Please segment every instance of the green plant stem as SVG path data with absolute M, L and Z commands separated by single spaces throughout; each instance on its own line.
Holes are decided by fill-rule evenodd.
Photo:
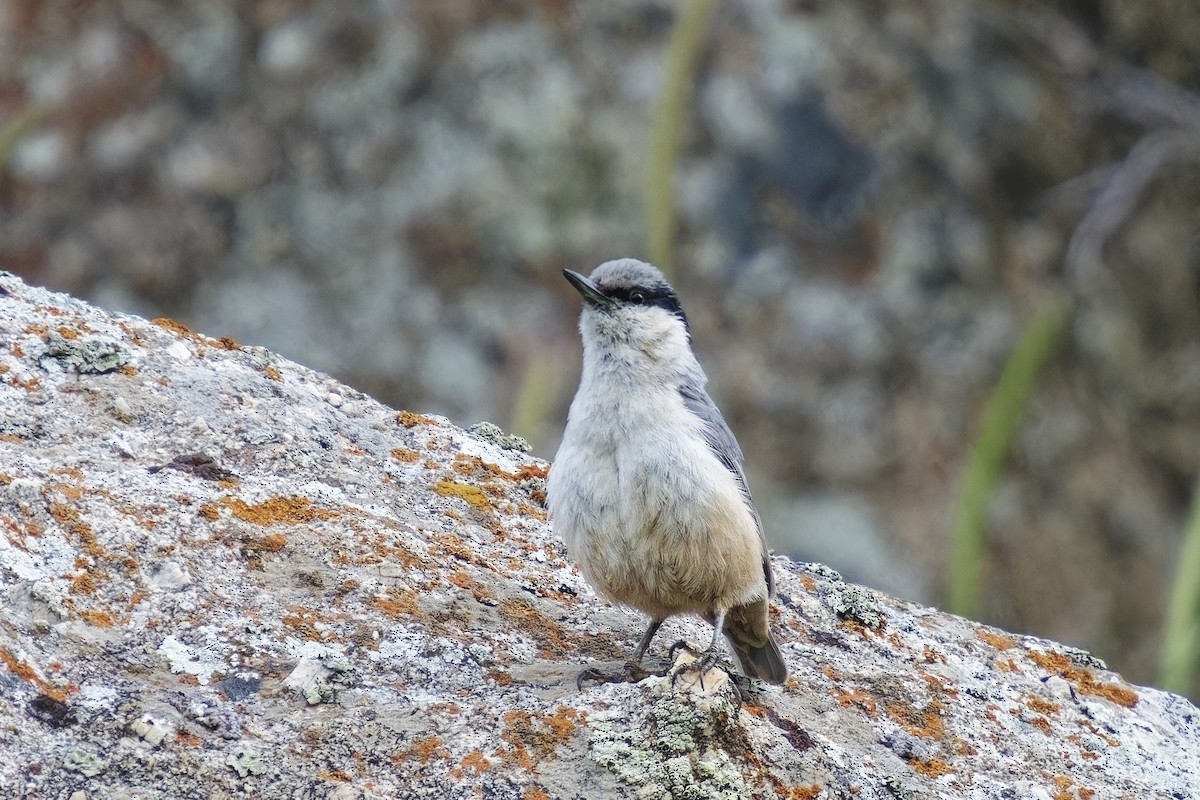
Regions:
M 655 111 L 650 132 L 644 201 L 646 218 L 647 252 L 650 261 L 660 268 L 670 280 L 674 277 L 672 247 L 675 231 L 675 209 L 673 187 L 673 177 L 681 148 L 684 125 L 687 117 L 703 44 L 717 0 L 692 0 L 684 8 L 672 31 L 668 47 L 664 82 Z
M 1069 309 L 1065 302 L 1053 301 L 1038 311 L 1026 326 L 1005 364 L 997 384 L 987 403 L 977 438 L 973 445 L 962 477 L 953 523 L 948 581 L 948 602 L 951 612 L 969 617 L 978 616 L 984 563 L 987 508 L 995 484 L 1000 474 L 1023 410 L 1041 369 L 1061 340 L 1069 318 Z
M 0 172 L 6 168 L 10 157 L 17 144 L 24 135 L 47 119 L 53 109 L 47 104 L 34 104 L 26 107 L 10 120 L 7 125 L 0 129 Z
M 1164 636 L 1161 653 L 1159 684 L 1166 689 L 1183 695 L 1191 691 L 1200 661 L 1200 481 L 1198 481 L 1193 497 L 1191 510 L 1180 554 L 1164 627 Z

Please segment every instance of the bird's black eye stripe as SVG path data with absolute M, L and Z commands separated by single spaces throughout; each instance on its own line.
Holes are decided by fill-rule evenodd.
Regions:
M 633 305 L 650 306 L 661 308 L 678 317 L 683 323 L 688 332 L 690 339 L 690 329 L 686 316 L 674 291 L 667 287 L 639 287 L 617 287 L 602 290 L 605 295 L 619 302 Z
M 677 305 L 678 301 L 673 292 L 668 288 L 634 286 L 636 287 L 617 287 L 603 290 L 604 294 L 613 299 L 621 302 L 636 305 L 662 305 L 663 301 L 670 300 Z

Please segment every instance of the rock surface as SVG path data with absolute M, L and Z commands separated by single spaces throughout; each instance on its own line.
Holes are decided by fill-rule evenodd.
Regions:
M 990 511 L 983 612 L 990 623 L 1084 646 L 1143 683 L 1158 676 L 1164 600 L 1200 466 L 1200 317 L 1197 307 L 1200 110 L 1200 16 L 1188 0 L 891 0 L 723 0 L 704 41 L 676 177 L 676 278 L 715 396 L 752 460 L 750 478 L 779 550 L 923 603 L 941 598 L 955 491 L 983 409 L 1013 343 L 1047 295 L 1071 297 L 1079 312 L 1038 386 Z M 541 456 L 553 454 L 578 367 L 574 294 L 559 273 L 623 255 L 646 255 L 643 198 L 651 125 L 682 0 L 413 0 L 168 3 L 15 0 L 0 4 L 0 264 L 29 280 L 116 310 L 176 318 L 193 328 L 252 342 L 324 371 L 392 405 L 436 411 L 460 422 L 489 419 L 527 438 Z M 829 518 L 855 518 L 854 555 L 821 528 Z
M 778 559 L 777 624 L 793 676 L 784 687 L 747 687 L 740 705 L 728 682 L 710 672 L 703 688 L 662 678 L 575 688 L 583 664 L 619 661 L 641 633 L 638 615 L 603 605 L 584 583 L 549 530 L 542 500 L 547 464 L 520 452 L 486 425 L 473 436 L 436 417 L 388 409 L 365 395 L 262 349 L 198 335 L 173 322 L 109 314 L 2 274 L 0 286 L 0 796 L 35 798 L 261 797 L 726 798 L 1183 798 L 1200 796 L 1200 711 L 1180 697 L 1128 684 L 1086 654 L 1045 640 L 1011 635 L 844 582 L 830 569 Z M 656 654 L 675 636 L 703 641 L 702 623 L 671 621 Z

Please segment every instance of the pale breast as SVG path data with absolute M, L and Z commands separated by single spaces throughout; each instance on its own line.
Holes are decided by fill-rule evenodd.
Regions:
M 696 421 L 679 402 L 677 406 L 661 404 L 656 419 L 624 419 L 618 436 L 602 436 L 595 426 L 567 433 L 550 475 L 549 492 L 553 524 L 591 584 L 610 599 L 638 608 L 656 617 L 728 607 L 767 597 L 757 522 L 746 505 L 738 482 L 697 435 Z

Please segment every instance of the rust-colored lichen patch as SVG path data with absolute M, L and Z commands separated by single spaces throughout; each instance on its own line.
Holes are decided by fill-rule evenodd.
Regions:
M 331 518 L 336 515 L 335 511 L 314 507 L 308 499 L 300 496 L 272 498 L 257 504 L 249 504 L 239 498 L 227 498 L 220 500 L 221 504 L 229 508 L 237 518 L 261 526 L 276 524 L 294 525 Z
M 96 610 L 85 610 L 80 612 L 80 617 L 90 624 L 102 628 L 111 628 L 115 622 L 115 616 L 109 612 Z
M 419 451 L 406 448 L 395 448 L 391 450 L 391 456 L 397 460 L 406 463 L 411 463 L 417 461 L 419 457 Z
M 910 734 L 923 738 L 941 740 L 945 735 L 945 725 L 943 717 L 944 705 L 939 701 L 933 698 L 925 707 L 920 708 L 904 703 L 893 703 L 886 706 L 886 713 Z
M 984 629 L 976 630 L 976 637 L 998 650 L 1007 650 L 1017 646 L 1017 642 L 1013 638 Z
M 930 760 L 914 759 L 910 760 L 909 762 L 913 769 L 917 772 L 928 777 L 939 777 L 953 772 L 950 766 L 943 761 L 935 758 Z
M 847 708 L 856 707 L 862 710 L 869 716 L 873 718 L 877 715 L 877 704 L 875 699 L 871 694 L 859 688 L 849 690 L 837 689 L 835 693 L 835 698 L 840 705 Z
M 159 317 L 151 320 L 151 323 L 178 336 L 191 339 L 196 337 L 193 331 L 181 323 L 166 317 Z
M 288 541 L 287 537 L 280 533 L 274 533 L 258 538 L 254 538 L 247 541 L 244 546 L 247 551 L 256 552 L 277 552 L 287 545 Z
M 344 770 L 333 770 L 323 769 L 318 772 L 318 778 L 331 782 L 342 783 L 349 783 L 352 779 L 350 774 Z
M 268 365 L 262 368 L 263 374 L 271 380 L 276 381 L 282 381 L 282 376 L 280 371 L 276 367 Z
M 564 639 L 564 631 L 558 623 L 542 614 L 527 603 L 516 600 L 507 600 L 500 603 L 497 609 L 501 617 L 516 624 L 524 633 L 532 637 L 539 644 L 539 655 L 543 658 L 553 658 L 560 657 L 570 649 Z
M 289 611 L 281 616 L 281 623 L 293 631 L 301 638 L 312 641 L 321 641 L 325 637 L 316 625 L 322 620 L 318 611 L 300 606 L 293 606 Z
M 416 593 L 412 590 L 393 590 L 385 596 L 379 596 L 373 599 L 373 604 L 390 617 L 399 618 L 420 616 L 420 609 L 416 599 Z
M 203 518 L 209 521 L 214 521 L 218 519 L 219 515 L 219 511 L 215 504 L 209 503 L 204 503 L 197 509 L 197 513 Z
M 575 733 L 581 720 L 579 712 L 572 708 L 559 705 L 551 715 L 537 715 L 524 710 L 515 709 L 505 713 L 502 718 L 503 726 L 500 736 L 506 745 L 497 749 L 498 756 L 529 772 L 533 772 L 537 762 L 551 756 L 556 748 L 571 738 Z
M 180 731 L 176 733 L 175 740 L 176 744 L 183 747 L 198 747 L 202 745 L 203 741 L 200 737 L 187 731 Z
M 491 502 L 484 491 L 477 487 L 448 480 L 440 480 L 433 487 L 436 493 L 443 496 L 454 496 L 462 498 L 469 504 L 478 509 L 491 509 Z
M 97 587 L 96 578 L 91 571 L 86 569 L 75 575 L 71 576 L 70 581 L 72 593 L 85 595 L 89 595 L 94 593 Z
M 1028 656 L 1035 664 L 1068 680 L 1080 694 L 1102 697 L 1126 708 L 1132 708 L 1137 704 L 1139 697 L 1133 690 L 1110 683 L 1098 680 L 1090 670 L 1076 665 L 1067 654 L 1044 651 L 1031 651 Z
M 449 758 L 449 754 L 447 750 L 443 745 L 439 737 L 432 735 L 416 741 L 412 749 L 413 753 L 422 764 L 428 763 L 436 757 L 440 760 L 444 760 Z
M 1025 702 L 1029 708 L 1037 713 L 1049 716 L 1058 716 L 1060 709 L 1058 705 L 1050 701 L 1036 697 L 1031 697 Z
M 491 762 L 480 752 L 478 750 L 470 752 L 461 760 L 461 767 L 465 770 L 471 770 L 477 775 L 481 774 L 490 768 Z
M 816 800 L 819 798 L 823 788 L 821 784 L 813 784 L 806 786 L 780 787 L 785 796 L 791 800 Z
M 426 415 L 420 414 L 405 410 L 402 410 L 397 413 L 395 418 L 397 423 L 407 428 L 411 428 L 420 425 L 427 425 L 434 424 L 434 420 Z
M 241 350 L 241 344 L 227 335 L 215 340 L 215 345 L 220 348 L 229 351 L 236 351 Z
M 39 684 L 44 683 L 34 668 L 26 662 L 15 657 L 15 656 L 7 647 L 0 647 L 0 660 L 9 672 L 21 679 L 25 681 Z

